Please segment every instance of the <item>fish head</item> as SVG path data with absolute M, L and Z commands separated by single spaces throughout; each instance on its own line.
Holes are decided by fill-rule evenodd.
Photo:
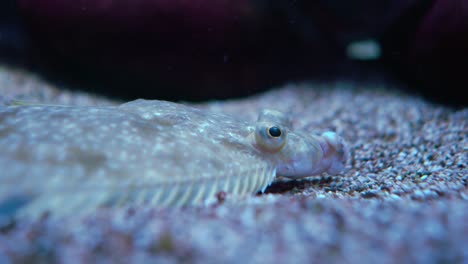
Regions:
M 283 113 L 273 110 L 263 110 L 260 114 L 256 124 L 255 130 L 251 138 L 254 146 L 258 149 L 271 157 L 276 165 L 276 173 L 281 176 L 291 178 L 299 178 L 316 175 L 326 172 L 330 174 L 336 174 L 340 172 L 344 169 L 348 156 L 348 152 L 347 145 L 342 138 L 333 132 L 326 132 L 321 135 L 316 135 L 292 130 L 291 120 Z

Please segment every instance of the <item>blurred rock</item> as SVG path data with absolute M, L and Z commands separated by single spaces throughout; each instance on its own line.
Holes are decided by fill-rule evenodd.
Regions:
M 391 72 L 415 90 L 441 102 L 467 104 L 458 94 L 459 83 L 466 83 L 462 70 L 468 56 L 466 47 L 468 43 L 467 8 L 463 0 L 444 1 L 440 0 L 380 1 L 359 0 L 348 3 L 342 0 L 328 1 L 265 1 L 257 0 L 223 1 L 197 0 L 188 1 L 110 0 L 55 1 L 18 0 L 21 15 L 27 27 L 27 36 L 32 38 L 31 61 L 50 78 L 63 82 L 73 82 L 76 87 L 128 99 L 137 97 L 171 99 L 198 100 L 244 96 L 288 82 L 309 79 L 327 79 L 352 78 L 362 80 L 382 77 Z M 349 43 L 373 38 L 381 47 L 381 59 L 367 61 L 354 61 L 345 55 Z
M 410 81 L 410 85 L 418 85 L 421 93 L 440 102 L 447 102 L 458 105 L 468 105 L 466 97 L 460 96 L 461 88 L 467 84 L 468 80 L 465 72 L 468 67 L 468 2 L 461 0 L 446 1 L 442 0 L 434 0 L 432 1 L 422 1 L 407 12 L 383 35 L 383 39 L 385 55 L 384 61 L 390 69 L 402 75 L 405 80 Z

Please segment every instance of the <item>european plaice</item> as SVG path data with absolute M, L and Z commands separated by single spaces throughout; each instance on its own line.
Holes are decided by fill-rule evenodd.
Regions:
M 16 215 L 30 215 L 48 211 L 59 215 L 94 209 L 101 206 L 142 205 L 161 207 L 208 204 L 216 201 L 216 193 L 223 192 L 240 196 L 263 191 L 279 175 L 292 178 L 297 178 L 320 174 L 324 172 L 335 175 L 342 171 L 348 156 L 347 148 L 342 138 L 331 132 L 315 135 L 302 131 L 294 131 L 288 116 L 278 111 L 266 109 L 260 112 L 257 121 L 249 123 L 226 115 L 166 101 L 140 99 L 117 106 L 90 107 L 30 104 L 0 106 L 0 211 L 11 211 Z

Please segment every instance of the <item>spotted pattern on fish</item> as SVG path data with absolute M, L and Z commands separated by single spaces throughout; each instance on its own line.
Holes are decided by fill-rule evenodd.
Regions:
M 61 214 L 92 210 L 99 206 L 144 205 L 160 207 L 208 204 L 216 201 L 216 193 L 223 192 L 241 196 L 263 191 L 278 175 L 294 178 L 326 173 L 337 174 L 344 168 L 348 155 L 346 143 L 332 131 L 317 136 L 293 130 L 291 122 L 286 115 L 274 110 L 262 110 L 256 122 L 247 122 L 222 114 L 175 103 L 156 100 L 137 100 L 117 106 L 90 107 L 29 104 L 5 106 L 0 106 L 0 208 L 13 199 L 26 200 L 19 212 L 29 214 L 46 211 Z

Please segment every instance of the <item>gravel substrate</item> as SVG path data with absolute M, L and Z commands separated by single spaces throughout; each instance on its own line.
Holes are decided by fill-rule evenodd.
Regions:
M 56 219 L 44 216 L 40 219 L 23 219 L 0 226 L 0 263 L 46 262 L 87 263 L 93 262 L 118 263 L 153 261 L 167 262 L 222 263 L 301 263 L 468 263 L 468 190 L 467 155 L 468 109 L 454 109 L 429 103 L 419 98 L 377 85 L 362 85 L 344 82 L 290 85 L 242 100 L 203 103 L 199 106 L 254 120 L 260 108 L 271 108 L 289 112 L 293 117 L 295 126 L 319 133 L 329 130 L 335 131 L 349 142 L 352 156 L 345 173 L 339 176 L 324 175 L 296 181 L 278 180 L 264 194 L 242 199 L 228 196 L 223 203 L 207 207 L 172 209 L 137 208 L 117 208 L 103 209 L 80 218 Z M 109 100 L 85 94 L 61 91 L 28 74 L 0 67 L 0 103 L 13 99 L 65 104 L 110 104 Z

